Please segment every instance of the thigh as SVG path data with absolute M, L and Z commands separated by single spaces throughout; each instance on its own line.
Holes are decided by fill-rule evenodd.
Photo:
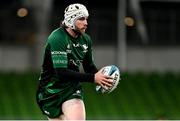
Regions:
M 65 119 L 70 120 L 85 120 L 86 115 L 85 112 L 85 108 L 83 100 L 77 98 L 73 98 L 73 99 L 68 100 L 63 103 L 62 106 L 62 111 L 64 115 Z

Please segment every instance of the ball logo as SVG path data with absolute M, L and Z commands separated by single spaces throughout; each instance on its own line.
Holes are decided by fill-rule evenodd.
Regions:
M 102 71 L 103 74 L 107 74 L 108 71 L 109 73 L 109 68 L 104 68 Z
M 115 73 L 115 77 L 113 79 L 115 84 L 115 80 L 116 82 L 118 78 L 118 75 L 119 74 Z

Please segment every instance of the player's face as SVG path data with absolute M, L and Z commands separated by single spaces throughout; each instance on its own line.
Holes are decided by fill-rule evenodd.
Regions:
M 80 33 L 81 34 L 85 32 L 87 28 L 88 22 L 87 23 L 87 18 L 85 17 L 80 17 L 82 18 L 77 19 L 75 23 L 76 31 Z

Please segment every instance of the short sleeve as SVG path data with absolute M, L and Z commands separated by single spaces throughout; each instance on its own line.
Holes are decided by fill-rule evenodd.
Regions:
M 50 36 L 48 39 L 48 44 L 50 45 L 50 49 L 51 55 L 53 66 L 55 68 L 67 68 L 68 62 L 67 54 L 66 49 L 66 44 L 64 40 L 63 39 L 59 37 L 54 35 L 55 36 Z

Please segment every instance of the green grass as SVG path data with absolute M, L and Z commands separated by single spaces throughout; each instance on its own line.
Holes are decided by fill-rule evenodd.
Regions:
M 118 119 L 124 120 L 127 119 L 138 119 L 136 120 L 145 119 L 149 120 L 158 119 L 180 119 L 180 87 L 179 89 L 180 81 L 180 73 L 170 73 L 172 72 L 162 73 L 153 72 L 151 73 L 145 73 L 139 72 L 135 73 L 131 73 L 123 72 L 120 83 L 115 91 L 109 94 L 100 94 L 96 93 L 94 84 L 83 83 L 83 86 L 85 93 L 84 99 L 86 108 L 87 119 L 111 119 L 109 120 Z M 0 73 L 0 119 L 10 119 L 8 120 L 15 119 L 15 120 L 22 119 L 38 119 L 38 120 L 47 118 L 43 115 L 42 115 L 37 105 L 35 100 L 35 96 L 36 88 L 38 84 L 38 75 L 39 74 L 29 72 L 20 74 L 16 73 Z
M 20 74 L 12 73 L 4 73 L 0 74 L 0 94 L 1 98 L 0 103 L 1 110 L 0 111 L 0 119 L 17 119 L 15 120 L 22 119 L 45 119 L 41 114 L 36 104 L 35 99 L 35 95 L 36 89 L 38 82 L 37 83 L 38 76 L 37 74 L 27 73 Z

